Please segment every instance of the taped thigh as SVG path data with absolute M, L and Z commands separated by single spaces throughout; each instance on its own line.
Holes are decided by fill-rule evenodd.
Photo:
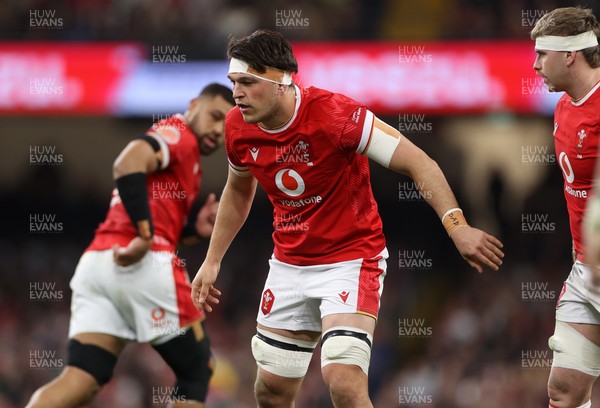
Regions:
M 282 336 L 276 334 L 265 330 L 257 329 L 257 333 L 252 339 L 252 352 L 258 366 L 264 370 L 279 376 L 289 378 L 299 378 L 304 377 L 308 369 L 317 342 L 312 342 L 293 339 Z
M 75 339 L 70 339 L 68 349 L 68 365 L 78 368 L 87 372 L 95 378 L 97 383 L 101 386 L 108 382 L 112 377 L 117 358 L 115 355 L 101 347 L 91 344 L 84 344 Z
M 550 337 L 548 343 L 550 348 L 554 351 L 552 365 L 556 367 L 562 367 L 576 370 L 595 377 L 600 376 L 600 347 L 595 344 L 569 325 L 568 323 L 557 320 L 554 335 Z
M 324 333 L 322 339 L 321 366 L 323 367 L 332 363 L 351 365 L 358 365 L 368 376 L 368 371 L 370 360 L 372 341 L 372 337 L 366 331 L 353 327 L 337 326 L 328 330 Z

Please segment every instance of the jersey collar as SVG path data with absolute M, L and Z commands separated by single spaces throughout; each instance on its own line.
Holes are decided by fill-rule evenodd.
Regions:
M 576 101 L 571 100 L 571 102 L 573 106 L 580 106 L 588 100 L 595 92 L 600 86 L 600 80 L 585 96 L 580 99 Z

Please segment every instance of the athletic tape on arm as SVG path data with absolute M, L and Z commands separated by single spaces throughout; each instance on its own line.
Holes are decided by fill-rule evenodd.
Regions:
M 400 141 L 400 139 L 389 134 L 373 125 L 370 141 L 364 153 L 368 157 L 385 167 L 388 168 L 396 148 Z

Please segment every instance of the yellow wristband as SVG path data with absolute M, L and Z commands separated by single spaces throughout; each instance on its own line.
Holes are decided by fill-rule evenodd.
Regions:
M 446 211 L 442 218 L 442 222 L 449 236 L 451 236 L 457 230 L 468 225 L 461 209 L 459 208 L 453 208 L 447 211 Z

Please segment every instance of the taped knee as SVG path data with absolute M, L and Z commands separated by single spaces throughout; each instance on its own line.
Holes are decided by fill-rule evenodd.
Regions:
M 266 371 L 279 376 L 289 378 L 297 378 L 304 377 L 307 371 L 317 342 L 312 342 L 293 339 L 278 335 L 274 333 L 259 329 L 257 329 L 257 334 L 253 337 L 251 342 L 252 352 L 258 366 Z
M 163 344 L 153 346 L 173 371 L 176 377 L 176 383 L 173 392 L 174 396 L 182 400 L 190 400 L 204 402 L 208 391 L 208 386 L 212 373 L 211 355 L 209 338 L 205 335 L 200 341 L 196 340 L 193 329 L 189 329 L 182 335 L 178 336 Z
M 324 367 L 329 364 L 333 363 L 359 366 L 367 376 L 370 361 L 372 338 L 366 331 L 352 327 L 337 326 L 330 329 L 324 333 L 322 339 L 321 366 Z
M 579 332 L 573 328 L 567 323 L 560 321 L 556 321 L 555 334 L 548 339 L 549 348 L 553 350 L 553 366 L 567 368 L 576 370 L 595 377 L 600 376 L 600 347 L 588 339 Z
M 74 339 L 70 339 L 68 349 L 68 361 L 67 365 L 79 368 L 85 371 L 94 377 L 101 387 L 111 379 L 117 359 L 115 355 L 100 347 L 92 344 L 84 344 Z

